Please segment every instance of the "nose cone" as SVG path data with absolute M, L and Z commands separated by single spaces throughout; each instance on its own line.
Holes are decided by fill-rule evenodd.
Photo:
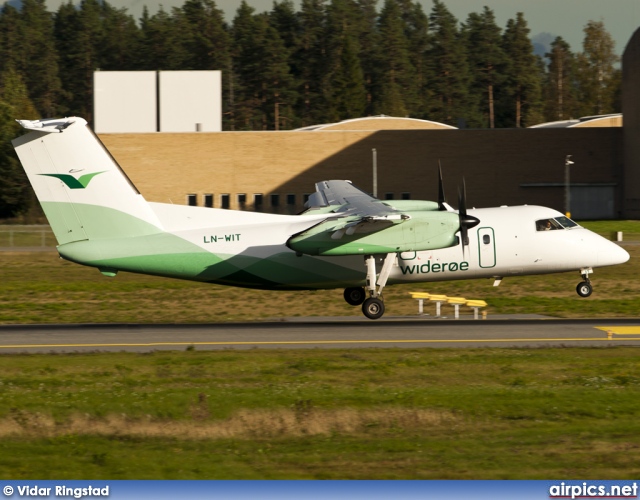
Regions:
M 605 240 L 602 245 L 598 248 L 598 266 L 608 266 L 620 264 L 627 262 L 630 257 L 629 253 L 621 247 L 615 243 Z

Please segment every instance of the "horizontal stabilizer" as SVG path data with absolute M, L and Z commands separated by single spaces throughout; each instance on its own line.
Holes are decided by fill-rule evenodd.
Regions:
M 28 130 L 33 130 L 46 133 L 60 133 L 70 125 L 75 122 L 71 119 L 65 118 L 63 119 L 35 120 L 16 120 L 22 127 Z

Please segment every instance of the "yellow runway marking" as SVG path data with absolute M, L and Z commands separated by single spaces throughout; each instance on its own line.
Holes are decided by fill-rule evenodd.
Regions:
M 607 332 L 610 331 L 615 334 L 623 335 L 627 335 L 640 334 L 640 326 L 604 326 L 600 327 L 594 327 L 600 330 Z
M 514 339 L 427 339 L 401 340 L 330 340 L 308 341 L 224 341 L 202 342 L 169 342 L 135 343 L 91 344 L 44 344 L 0 345 L 0 349 L 35 348 L 89 347 L 93 348 L 108 347 L 136 347 L 205 346 L 261 345 L 301 345 L 324 344 L 363 344 L 368 343 L 389 344 L 393 343 L 397 344 L 408 343 L 422 344 L 437 343 L 469 343 L 530 342 L 567 342 L 624 340 L 640 341 L 640 338 L 611 339 L 597 337 L 599 338 L 536 338 Z

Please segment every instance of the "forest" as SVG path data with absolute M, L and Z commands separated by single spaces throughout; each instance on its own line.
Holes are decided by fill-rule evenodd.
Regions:
M 223 130 L 285 130 L 365 116 L 384 115 L 426 119 L 465 128 L 527 127 L 538 123 L 620 111 L 621 72 L 612 37 L 601 22 L 591 21 L 585 26 L 582 51 L 574 51 L 560 35 L 544 56 L 535 55 L 528 25 L 522 13 L 516 13 L 503 28 L 497 25 L 494 13 L 488 6 L 460 21 L 453 16 L 443 0 L 434 0 L 430 13 L 411 0 L 303 0 L 298 11 L 291 0 L 274 1 L 271 11 L 259 14 L 243 0 L 229 24 L 213 0 L 187 0 L 180 6 L 150 14 L 146 7 L 140 20 L 102 0 L 83 0 L 76 6 L 70 1 L 49 13 L 44 0 L 23 0 L 20 10 L 6 3 L 0 15 L 0 218 L 15 217 L 32 206 L 31 194 L 9 141 L 20 133 L 13 119 L 77 115 L 93 121 L 93 71 L 180 70 L 222 70 L 223 87 Z

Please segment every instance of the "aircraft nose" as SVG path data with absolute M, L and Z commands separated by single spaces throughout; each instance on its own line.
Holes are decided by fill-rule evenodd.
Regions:
M 630 256 L 628 252 L 617 244 L 606 240 L 606 246 L 604 245 L 598 250 L 598 262 L 599 266 L 607 266 L 621 264 L 626 262 L 629 260 Z

